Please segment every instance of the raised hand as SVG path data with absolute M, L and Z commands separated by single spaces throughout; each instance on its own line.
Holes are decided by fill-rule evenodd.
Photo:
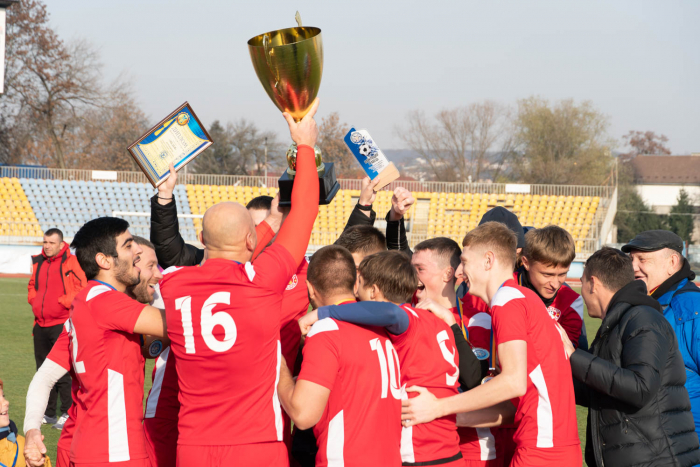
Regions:
M 359 200 L 359 204 L 364 206 L 368 206 L 372 205 L 376 198 L 377 193 L 375 189 L 380 180 L 378 176 L 375 180 L 371 180 L 368 176 L 362 179 L 361 186 L 361 190 Z M 369 215 L 369 212 L 366 213 Z
M 392 208 L 390 212 L 389 221 L 395 221 L 400 220 L 415 202 L 415 200 L 410 191 L 402 187 L 397 187 L 394 191 L 391 202 L 392 204 Z
M 174 189 L 177 181 L 177 173 L 172 162 L 171 162 L 169 166 L 170 175 L 167 180 L 158 186 L 158 203 L 162 205 L 168 204 L 172 201 Z
M 311 328 L 318 320 L 318 314 L 317 310 L 313 310 L 300 319 L 298 322 L 302 335 L 305 336 L 310 332 Z
M 437 317 L 445 322 L 449 327 L 456 323 L 456 319 L 455 321 L 454 315 L 450 310 L 438 304 L 430 298 L 426 298 L 416 305 L 416 308 L 427 310 L 433 313 Z
M 316 113 L 319 105 L 319 99 L 316 98 L 310 109 L 300 122 L 295 122 L 292 116 L 288 113 L 284 111 L 283 115 L 289 126 L 291 138 L 298 145 L 306 145 L 313 148 L 316 143 L 318 136 L 318 127 L 313 117 Z
M 26 464 L 32 467 L 36 467 L 43 466 L 45 463 L 46 448 L 43 442 L 44 438 L 39 429 L 31 429 L 26 433 L 25 438 L 24 455 Z

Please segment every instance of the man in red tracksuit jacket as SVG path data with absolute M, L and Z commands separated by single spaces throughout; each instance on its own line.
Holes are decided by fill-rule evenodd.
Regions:
M 41 254 L 32 257 L 32 274 L 28 284 L 28 301 L 35 316 L 35 323 L 33 328 L 34 348 L 37 369 L 41 366 L 58 338 L 65 322 L 69 317 L 72 300 L 87 283 L 86 277 L 79 265 L 76 257 L 70 252 L 68 244 L 64 242 L 62 232 L 56 228 L 45 231 L 43 242 L 43 249 Z M 54 428 L 61 429 L 67 418 L 67 413 L 72 403 L 70 375 L 66 374 L 56 384 L 51 393 L 44 417 L 44 423 L 54 424 Z M 60 392 L 61 402 L 61 417 L 56 417 L 57 399 Z

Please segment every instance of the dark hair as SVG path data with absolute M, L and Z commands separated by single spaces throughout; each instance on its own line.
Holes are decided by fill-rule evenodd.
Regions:
M 547 265 L 569 267 L 575 258 L 575 243 L 571 234 L 561 227 L 554 225 L 550 225 L 543 228 L 530 230 L 525 236 L 525 247 L 522 253 L 530 262 L 538 262 Z
M 246 208 L 250 210 L 271 210 L 272 203 L 273 197 L 264 195 L 262 195 L 251 199 L 247 204 Z
M 44 236 L 48 236 L 57 235 L 59 236 L 59 242 L 63 242 L 63 234 L 61 230 L 57 228 L 51 228 L 44 232 Z
M 316 290 L 322 295 L 326 296 L 332 293 L 354 293 L 354 286 L 356 279 L 356 267 L 352 255 L 346 248 L 336 245 L 330 245 L 322 248 L 315 252 L 310 261 L 308 266 L 307 279 Z
M 396 303 L 409 303 L 416 289 L 418 282 L 417 274 L 408 256 L 401 251 L 392 250 L 381 252 L 365 257 L 358 268 L 358 272 L 362 277 L 363 285 L 367 286 L 376 285 L 387 300 Z
M 620 250 L 609 247 L 603 247 L 588 258 L 585 264 L 583 275 L 589 280 L 594 276 L 601 281 L 602 285 L 611 292 L 616 292 L 629 283 L 635 280 L 632 259 Z
M 356 225 L 346 229 L 339 237 L 334 244 L 345 248 L 351 253 L 362 253 L 367 255 L 386 250 L 386 237 L 380 230 L 368 225 Z
M 85 274 L 87 279 L 93 279 L 99 272 L 99 267 L 96 262 L 95 257 L 98 253 L 102 253 L 107 256 L 118 257 L 117 248 L 116 237 L 128 230 L 129 224 L 126 220 L 120 218 L 110 217 L 100 217 L 92 220 L 83 225 L 75 235 L 70 246 L 75 249 L 77 258 L 81 268 Z
M 437 237 L 425 240 L 416 245 L 414 252 L 424 251 L 427 250 L 432 252 L 445 262 L 449 263 L 452 268 L 456 270 L 460 263 L 460 256 L 462 251 L 456 241 L 446 237 Z
M 155 250 L 155 247 L 152 242 L 142 237 L 138 236 L 133 236 L 133 241 L 137 244 L 141 246 L 145 246 L 151 249 Z

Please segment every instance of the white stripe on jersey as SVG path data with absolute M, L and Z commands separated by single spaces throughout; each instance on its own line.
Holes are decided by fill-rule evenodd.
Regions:
M 337 323 L 331 318 L 325 318 L 320 320 L 313 324 L 313 325 L 307 336 L 309 338 L 316 334 L 328 331 L 339 330 Z
M 547 387 L 541 367 L 539 364 L 529 375 L 539 394 L 537 410 L 537 422 L 538 430 L 536 447 L 541 448 L 549 448 L 553 447 L 553 416 L 552 409 Z
M 169 355 L 170 349 L 169 345 L 159 356 L 154 367 L 156 368 L 152 388 L 148 396 L 146 410 L 144 418 L 154 418 L 156 413 L 159 398 L 162 387 L 162 384 Z
M 328 467 L 344 467 L 344 417 L 342 409 L 329 423 L 328 427 L 327 450 L 326 454 L 328 463 Z
M 273 399 L 273 409 L 275 416 L 275 424 L 277 435 L 278 441 L 283 441 L 283 421 L 277 388 L 279 381 L 280 376 L 281 358 L 281 344 L 279 340 L 277 342 L 276 371 L 276 376 L 274 388 Z
M 488 428 L 475 428 L 477 433 L 480 450 L 480 460 L 484 461 L 496 459 L 496 455 L 495 438 L 490 429 Z
M 487 313 L 483 312 L 479 312 L 470 318 L 467 327 L 471 327 L 475 326 L 484 328 L 485 329 L 491 329 L 491 316 Z
M 499 289 L 492 299 L 490 304 L 490 308 L 498 306 L 502 306 L 514 299 L 524 298 L 524 294 L 516 288 L 506 286 Z
M 582 296 L 578 295 L 580 296 L 573 302 L 571 306 L 577 313 L 582 320 L 583 320 L 583 315 L 584 305 L 583 301 Z
M 121 462 L 130 460 L 125 403 L 125 397 L 123 375 L 118 372 L 108 369 L 108 440 L 109 462 Z
M 250 262 L 246 262 L 244 267 L 247 275 L 251 283 L 252 282 L 253 282 L 256 272 L 255 274 L 254 266 Z
M 103 293 L 108 292 L 113 289 L 105 285 L 98 285 L 91 288 L 86 298 L 86 301 L 88 301 Z
M 401 454 L 402 462 L 407 463 L 415 463 L 415 455 L 413 446 L 412 431 L 412 426 L 407 427 L 402 427 L 400 449 Z M 408 398 L 406 390 L 404 384 L 401 389 L 401 400 L 407 400 Z

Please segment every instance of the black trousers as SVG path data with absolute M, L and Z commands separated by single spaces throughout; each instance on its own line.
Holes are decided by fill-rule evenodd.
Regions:
M 33 330 L 35 361 L 37 369 L 42 365 L 58 338 L 63 328 L 63 325 L 58 325 L 47 327 L 41 327 L 36 323 Z M 49 417 L 56 417 L 57 400 L 60 393 L 61 405 L 61 409 L 60 414 L 66 413 L 72 404 L 71 387 L 71 379 L 68 373 L 59 380 L 51 391 L 45 415 Z

